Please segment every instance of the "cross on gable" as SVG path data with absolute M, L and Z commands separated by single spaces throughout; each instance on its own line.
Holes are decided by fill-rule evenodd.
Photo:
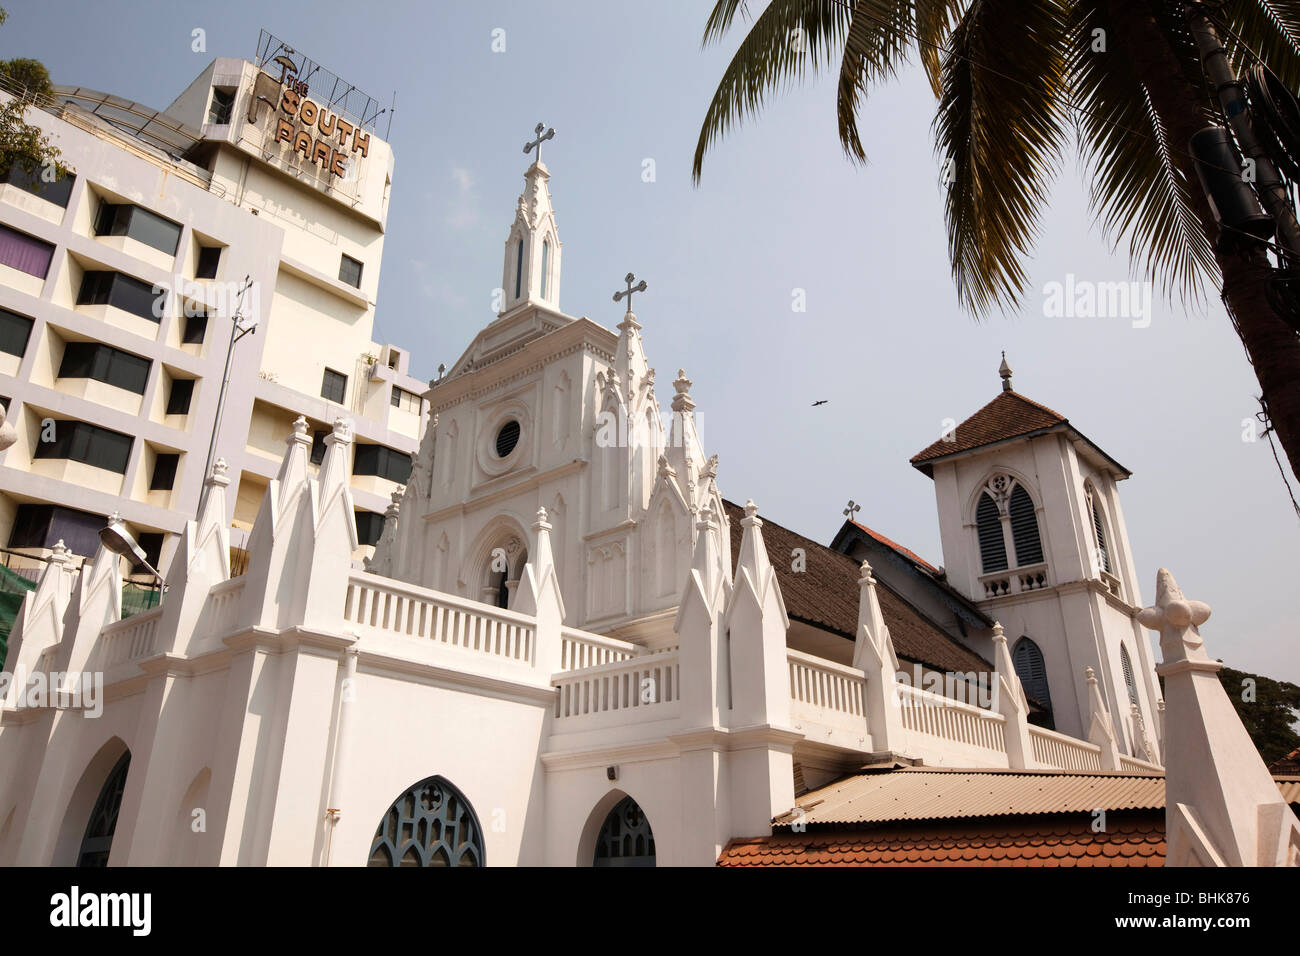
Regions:
M 634 292 L 644 292 L 647 288 L 646 280 L 642 280 L 634 286 L 633 284 L 636 280 L 635 274 L 629 272 L 625 277 L 625 282 L 627 286 L 626 290 L 615 292 L 613 295 L 613 301 L 618 302 L 624 298 L 628 299 L 627 311 L 632 312 L 631 301 L 631 297 Z
M 552 128 L 546 128 L 545 123 L 538 123 L 535 129 L 536 139 L 526 144 L 522 149 L 525 154 L 535 149 L 536 151 L 535 163 L 540 163 L 540 148 L 542 143 L 553 138 L 556 131 Z

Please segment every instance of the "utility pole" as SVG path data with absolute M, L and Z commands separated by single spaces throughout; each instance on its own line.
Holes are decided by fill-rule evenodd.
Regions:
M 1205 72 L 1218 98 L 1239 147 L 1246 158 L 1255 161 L 1255 190 L 1264 209 L 1275 220 L 1279 244 L 1294 262 L 1300 262 L 1300 223 L 1291 204 L 1287 189 L 1273 162 L 1255 135 L 1248 106 L 1240 82 L 1233 71 L 1214 26 L 1198 4 L 1190 4 L 1185 7 L 1189 29 L 1197 45 Z

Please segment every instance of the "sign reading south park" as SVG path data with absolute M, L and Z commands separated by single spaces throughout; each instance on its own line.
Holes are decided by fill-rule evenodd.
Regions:
M 307 160 L 326 169 L 334 176 L 344 177 L 348 170 L 347 163 L 350 156 L 357 153 L 363 158 L 368 156 L 370 134 L 362 131 L 336 113 L 308 98 L 309 86 L 290 73 L 281 82 L 281 92 L 276 116 L 275 141 L 287 143 Z

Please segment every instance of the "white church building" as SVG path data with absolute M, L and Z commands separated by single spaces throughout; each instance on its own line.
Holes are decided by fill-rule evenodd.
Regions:
M 1210 609 L 1184 599 L 1166 574 L 1155 607 L 1143 610 L 1116 485 L 1129 473 L 1061 416 L 1013 391 L 1008 367 L 995 400 L 912 460 L 935 483 L 944 570 L 851 520 L 827 548 L 722 497 L 717 457 L 699 443 L 688 376 L 678 370 L 664 408 L 630 300 L 615 330 L 560 311 L 561 251 L 545 165 L 528 168 L 503 257 L 504 308 L 425 395 L 432 413 L 405 489 L 394 496 L 373 560 L 353 566 L 357 535 L 349 478 L 354 435 L 346 418 L 335 422 L 317 478 L 308 467 L 313 438 L 299 419 L 252 527 L 247 572 L 230 577 L 228 473 L 219 461 L 166 574 L 170 587 L 162 606 L 121 620 L 120 557 L 105 547 L 77 572 L 58 548 L 12 630 L 0 735 L 0 865 L 713 865 L 737 848 L 795 833 L 828 804 L 815 795 L 868 777 L 875 785 L 944 773 L 1089 786 L 1088 780 L 1169 782 L 1169 862 L 1294 862 L 1300 827 L 1232 712 L 1196 631 Z M 1179 721 L 1167 720 L 1147 627 L 1161 630 L 1167 695 Z

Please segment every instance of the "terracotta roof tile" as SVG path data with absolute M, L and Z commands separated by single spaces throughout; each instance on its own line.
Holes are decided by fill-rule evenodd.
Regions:
M 1060 425 L 1068 424 L 1068 420 L 1055 411 L 1013 391 L 1002 391 L 994 399 L 953 429 L 953 441 L 937 440 L 910 459 L 914 466 L 951 454 L 964 451 Z
M 892 549 L 937 577 L 940 573 L 939 569 L 907 548 L 871 528 L 856 521 L 851 521 L 850 523 L 882 544 Z
M 1270 772 L 1275 775 L 1300 775 L 1300 746 L 1277 760 L 1269 766 Z
M 995 866 L 1163 866 L 1166 854 L 1163 813 L 1149 811 L 1109 817 L 1104 832 L 1094 833 L 1089 815 L 1071 816 L 1067 824 L 1050 824 L 1045 835 L 1041 820 L 1016 818 L 996 821 L 948 821 L 921 825 L 911 824 L 877 829 L 828 832 L 778 833 L 769 838 L 733 840 L 723 849 L 718 866 L 840 866 L 863 865 L 896 866 L 978 865 Z
M 859 562 L 760 516 L 764 522 L 762 530 L 769 559 L 774 566 L 789 617 L 818 626 L 853 640 L 857 629 L 859 594 Z M 943 671 L 988 673 L 993 666 L 977 654 L 956 642 L 878 578 L 876 591 L 898 657 Z M 724 500 L 730 527 L 733 568 L 739 557 L 744 513 L 740 506 Z M 804 550 L 806 570 L 793 572 L 791 554 L 796 547 Z

